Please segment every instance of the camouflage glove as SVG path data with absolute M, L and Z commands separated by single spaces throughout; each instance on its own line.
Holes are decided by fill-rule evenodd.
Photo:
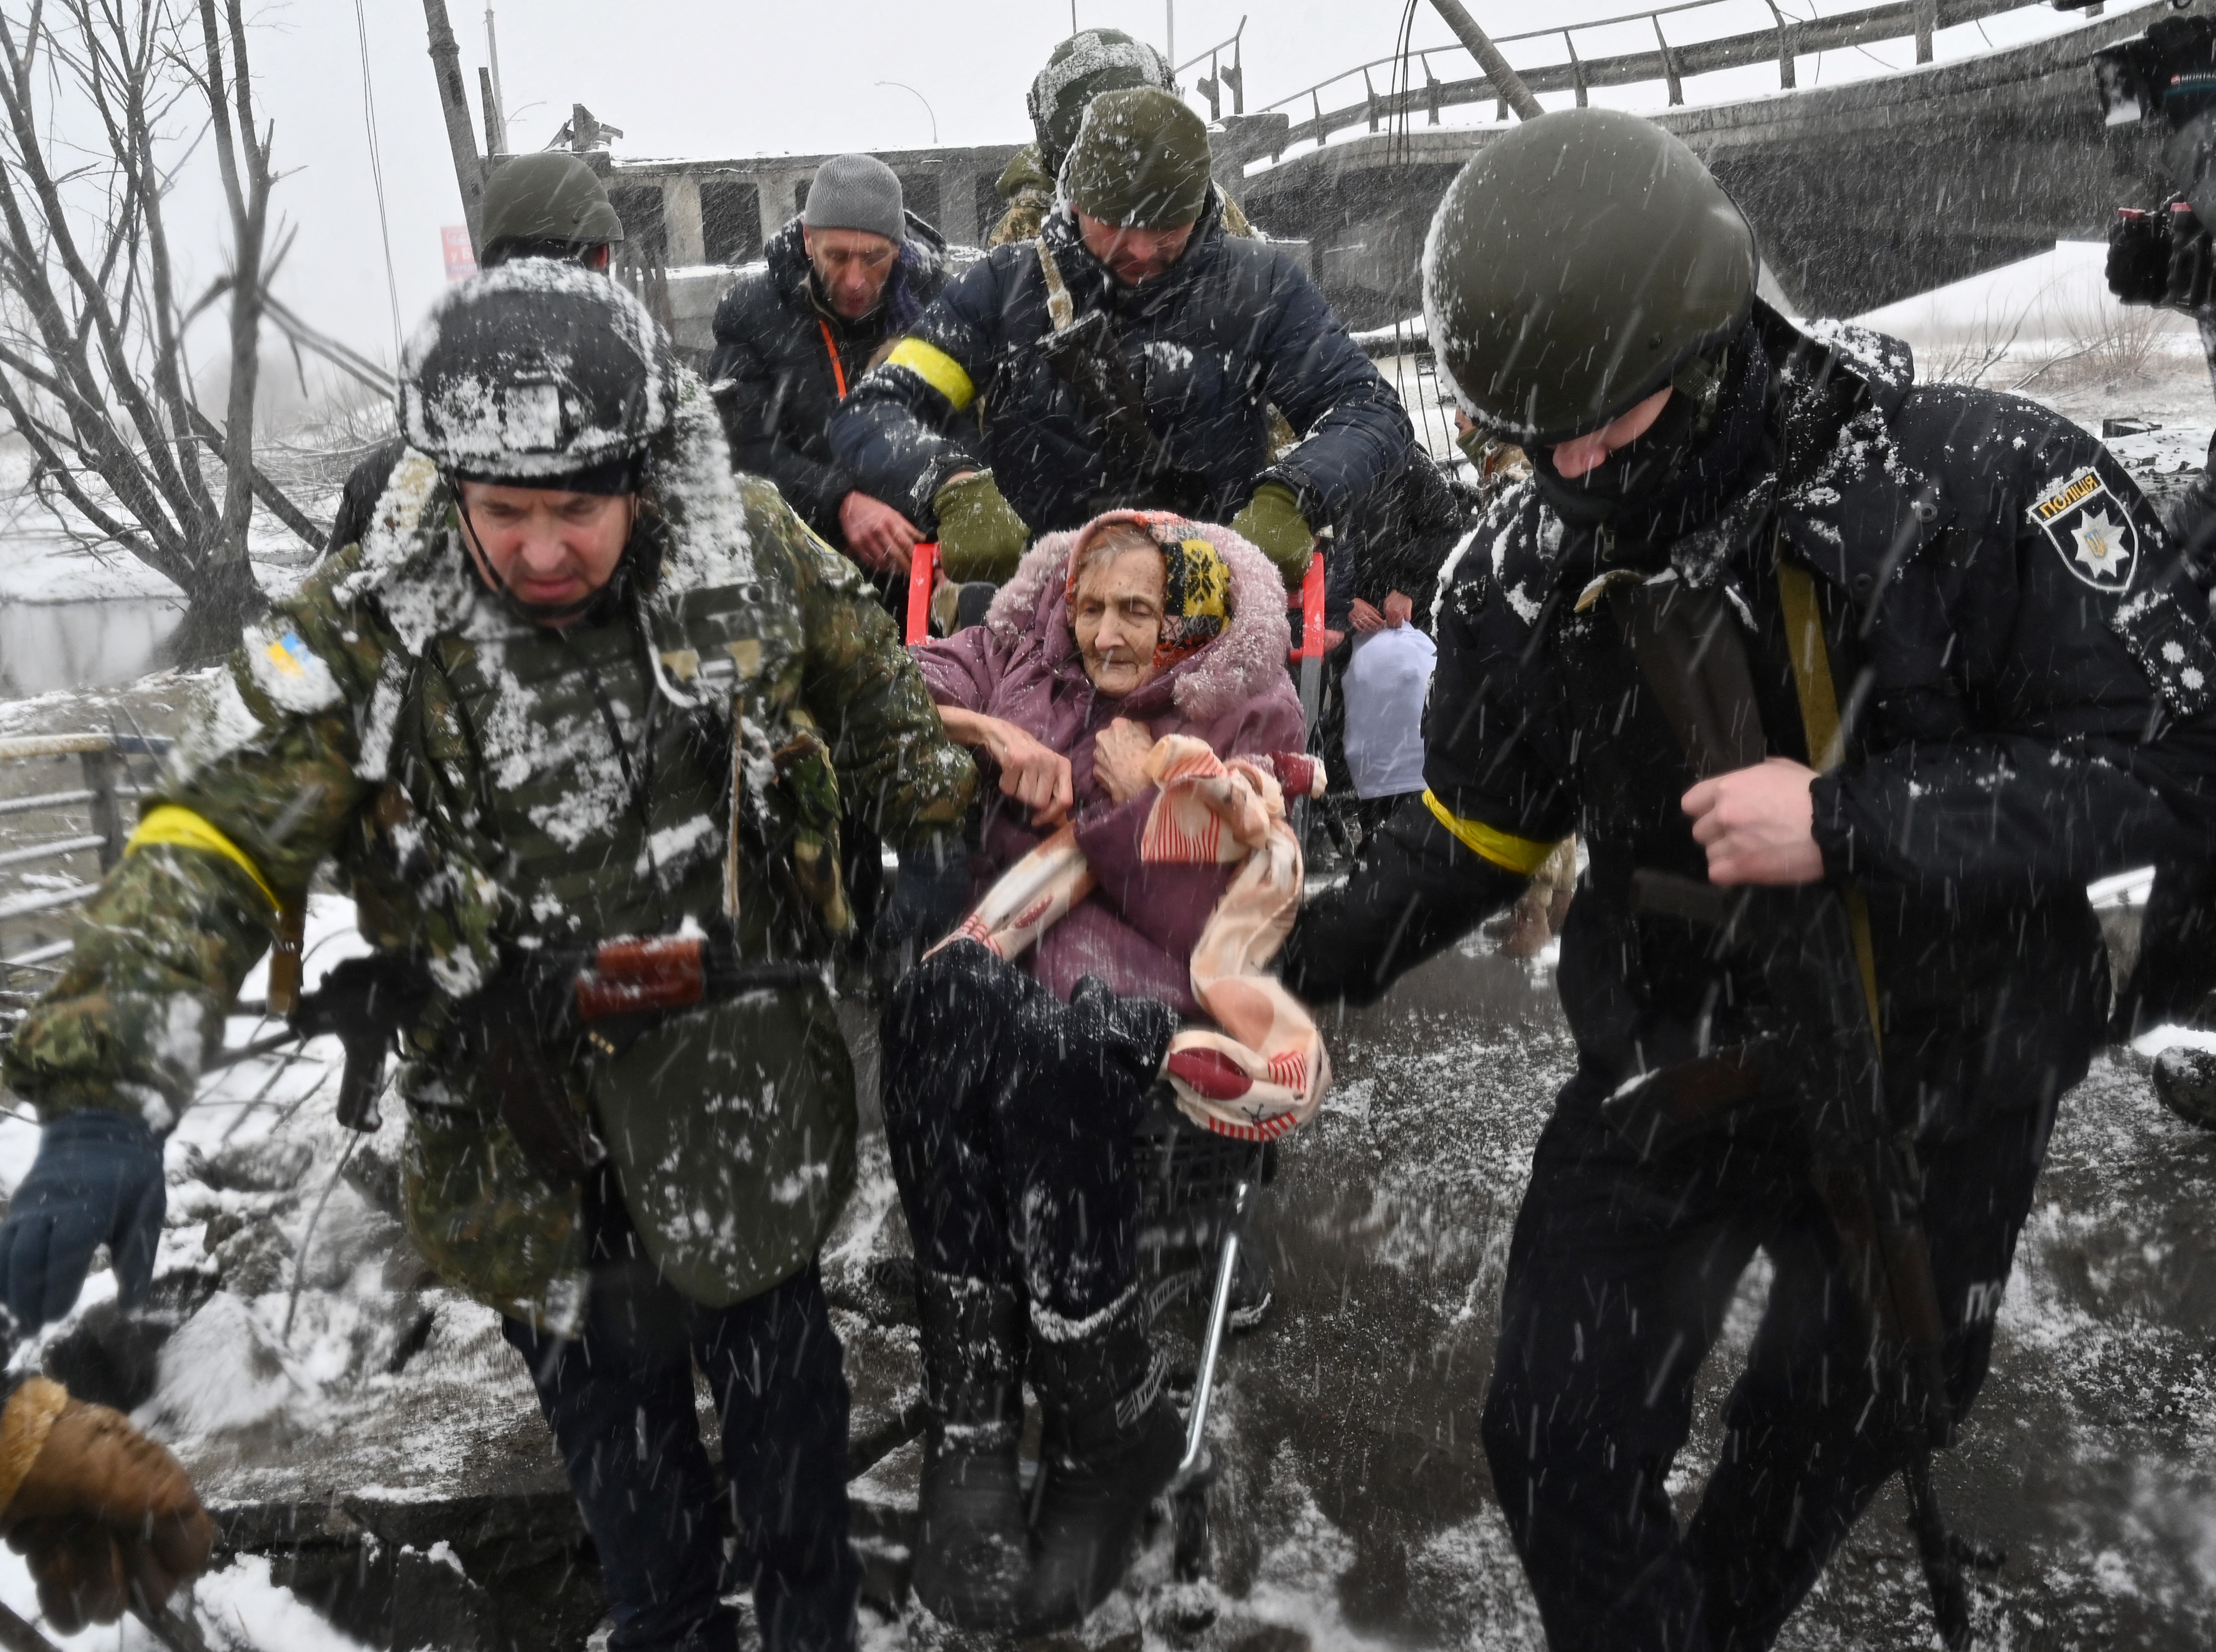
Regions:
M 182 1581 L 206 1567 L 215 1532 L 182 1469 L 169 1451 L 138 1431 L 118 1411 L 72 1400 L 58 1384 L 37 1377 L 20 1386 L 0 1415 L 0 1526 L 12 1549 L 27 1556 L 45 1615 L 56 1630 L 73 1635 L 88 1623 L 114 1624 L 138 1597 L 158 1608 Z
M 1013 574 L 1030 540 L 1029 529 L 1000 493 L 989 470 L 968 474 L 944 484 L 934 496 L 933 508 L 939 521 L 940 567 L 949 580 L 957 583 L 979 580 L 1003 583 Z
M 150 1284 L 166 1204 L 161 1146 L 144 1120 L 119 1113 L 89 1110 L 64 1115 L 45 1125 L 35 1161 L 9 1205 L 0 1233 L 0 1296 L 19 1335 L 66 1314 L 77 1300 L 97 1246 L 108 1245 L 121 1298 L 126 1305 L 142 1295 Z
M 1306 572 L 1315 537 L 1293 491 L 1281 483 L 1268 482 L 1259 485 L 1249 503 L 1229 523 L 1232 531 L 1255 546 L 1277 567 L 1289 588 L 1298 588 Z

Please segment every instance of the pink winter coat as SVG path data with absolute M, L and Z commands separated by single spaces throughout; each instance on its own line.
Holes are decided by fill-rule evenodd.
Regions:
M 1093 737 L 1119 715 L 1143 724 L 1155 737 L 1179 733 L 1202 738 L 1222 758 L 1302 752 L 1306 743 L 1302 712 L 1286 665 L 1290 640 L 1281 576 L 1259 551 L 1226 528 L 1201 526 L 1230 570 L 1232 618 L 1220 638 L 1123 699 L 1099 696 L 1086 675 L 1071 630 L 1065 595 L 1069 555 L 1084 530 L 1046 535 L 1031 550 L 991 605 L 986 623 L 919 648 L 917 659 L 934 701 L 1008 721 L 1071 760 L 1077 840 L 1098 881 L 1098 889 L 1050 931 L 1025 960 L 1037 978 L 1065 1001 L 1080 977 L 1093 974 L 1119 994 L 1156 997 L 1188 1015 L 1199 1013 L 1190 983 L 1190 954 L 1231 876 L 1231 867 L 1143 866 L 1139 858 L 1140 833 L 1156 793 L 1152 787 L 1117 807 L 1095 780 Z M 997 791 L 997 776 L 987 775 L 980 792 L 987 798 L 982 854 L 972 862 L 977 895 L 1042 840 L 1025 810 Z

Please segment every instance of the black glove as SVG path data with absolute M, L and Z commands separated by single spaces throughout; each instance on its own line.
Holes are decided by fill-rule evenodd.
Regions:
M 2108 231 L 2106 277 L 2110 293 L 2124 304 L 2156 305 L 2163 302 L 2168 284 L 2171 253 L 2166 212 L 2151 213 L 2133 209 L 2120 209 Z
M 161 1145 L 143 1119 L 117 1113 L 96 1110 L 68 1113 L 44 1126 L 36 1160 L 12 1199 L 0 1228 L 0 1295 L 19 1335 L 68 1313 L 82 1289 L 95 1248 L 108 1245 L 122 1299 L 126 1305 L 144 1295 L 151 1281 L 166 1201 Z
M 903 850 L 890 897 L 883 903 L 870 942 L 871 977 L 880 989 L 888 988 L 903 974 L 924 952 L 952 932 L 970 912 L 972 882 L 967 852 L 960 840 L 945 836 Z

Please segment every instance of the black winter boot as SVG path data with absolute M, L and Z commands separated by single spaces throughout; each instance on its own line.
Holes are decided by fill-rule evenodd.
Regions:
M 1017 1467 L 1022 1425 L 1023 1303 L 1017 1286 L 945 1274 L 920 1267 L 917 1274 L 926 1401 L 929 1410 L 912 1585 L 917 1600 L 936 1617 L 961 1629 L 1001 1630 L 1011 1627 L 1029 1564 L 1028 1538 Z
M 1032 1526 L 1034 1562 L 1019 1610 L 1019 1630 L 1031 1635 L 1074 1627 L 1117 1586 L 1148 1506 L 1167 1487 L 1184 1453 L 1184 1429 L 1165 1391 L 1165 1364 L 1147 1337 L 1143 1300 L 1136 1285 L 1096 1316 L 1074 1323 L 1032 1306 L 1030 1373 L 1043 1411 L 1042 1498 Z

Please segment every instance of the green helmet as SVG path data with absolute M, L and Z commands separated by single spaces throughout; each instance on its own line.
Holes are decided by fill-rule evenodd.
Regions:
M 1092 28 L 1078 33 L 1057 46 L 1030 89 L 1027 103 L 1039 149 L 1049 173 L 1057 172 L 1078 133 L 1089 104 L 1104 92 L 1142 87 L 1174 90 L 1171 67 L 1153 46 L 1115 28 Z
M 1492 433 L 1530 446 L 1555 443 L 1601 428 L 1735 335 L 1751 315 L 1759 268 L 1754 237 L 1742 213 L 1690 150 L 1649 120 L 1624 112 L 1592 108 L 1552 112 L 1524 123 L 1492 142 L 1453 181 L 1431 224 L 1422 266 L 1426 323 L 1443 374 L 1473 420 Z
M 618 243 L 625 239 L 623 225 L 600 180 L 585 162 L 566 151 L 515 155 L 502 163 L 486 185 L 482 210 L 482 245 L 489 256 L 503 243 L 568 243 L 580 247 Z

